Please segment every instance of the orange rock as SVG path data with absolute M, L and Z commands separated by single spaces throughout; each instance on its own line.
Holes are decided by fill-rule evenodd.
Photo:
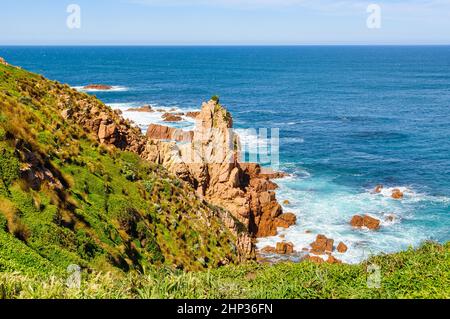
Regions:
M 402 199 L 404 197 L 404 193 L 400 190 L 399 189 L 395 189 L 392 191 L 392 195 L 391 195 L 393 199 Z
M 333 250 L 333 246 L 334 240 L 330 239 L 323 235 L 318 235 L 316 238 L 315 242 L 311 243 L 310 245 L 312 249 L 311 251 L 316 254 L 323 254 L 326 252 L 332 252 Z
M 275 223 L 277 227 L 289 228 L 291 226 L 296 224 L 297 217 L 292 213 L 283 213 L 285 214 L 281 214 L 276 220 Z
M 375 189 L 374 188 L 374 193 L 381 193 L 382 189 L 383 191 L 384 186 L 382 185 L 377 185 Z
M 292 254 L 294 251 L 294 246 L 292 243 L 280 242 L 281 243 L 277 243 L 276 248 L 276 252 L 279 254 Z
M 334 264 L 340 264 L 343 262 L 333 256 L 331 255 L 330 255 L 327 260 L 327 263 Z
M 380 228 L 380 220 L 376 219 L 367 215 L 362 216 L 356 215 L 354 215 L 350 223 L 353 227 L 358 228 L 366 227 L 371 230 L 376 230 Z
M 365 215 L 364 218 L 364 226 L 371 230 L 376 230 L 380 228 L 380 220 L 373 218 L 367 215 Z
M 355 215 L 350 222 L 351 226 L 353 227 L 360 228 L 364 226 L 364 218 L 362 216 L 356 215 Z
M 337 247 L 337 251 L 340 253 L 345 253 L 348 249 L 348 247 L 342 242 L 340 242 Z
M 283 205 L 290 205 L 291 204 L 289 200 L 284 200 L 283 203 Z

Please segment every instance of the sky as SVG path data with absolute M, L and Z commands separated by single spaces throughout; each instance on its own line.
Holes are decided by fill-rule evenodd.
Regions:
M 345 0 L 68 0 L 19 0 L 15 1 L 2 1 L 0 12 L 0 45 L 282 45 L 337 44 L 450 44 L 450 0 L 373 0 L 369 1 Z M 68 14 L 67 9 L 70 4 L 76 4 L 80 9 L 80 28 L 69 28 L 67 22 L 70 15 L 71 26 L 75 26 L 72 11 Z M 369 4 L 376 4 L 380 11 L 367 11 Z M 368 27 L 368 20 L 379 22 L 374 29 L 373 23 Z

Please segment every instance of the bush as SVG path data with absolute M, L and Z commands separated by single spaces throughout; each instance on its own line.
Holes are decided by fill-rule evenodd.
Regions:
M 0 178 L 6 186 L 9 186 L 13 181 L 19 177 L 20 164 L 16 157 L 11 152 L 4 149 L 0 153 Z

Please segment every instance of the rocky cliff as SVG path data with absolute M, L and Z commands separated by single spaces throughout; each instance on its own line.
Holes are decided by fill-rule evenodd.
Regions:
M 154 131 L 154 127 L 150 127 L 147 136 L 152 139 L 147 145 L 143 154 L 146 159 L 163 165 L 178 176 L 189 183 L 197 190 L 197 194 L 209 202 L 227 209 L 241 222 L 246 226 L 250 234 L 258 237 L 271 236 L 277 234 L 277 227 L 287 227 L 292 224 L 283 217 L 281 205 L 277 201 L 274 190 L 278 187 L 270 178 L 283 176 L 282 174 L 270 172 L 263 172 L 257 163 L 239 163 L 239 156 L 241 149 L 239 138 L 233 131 L 233 121 L 229 112 L 222 106 L 218 100 L 211 100 L 202 105 L 201 111 L 196 117 L 197 123 L 190 143 L 178 144 L 174 142 L 162 141 Z

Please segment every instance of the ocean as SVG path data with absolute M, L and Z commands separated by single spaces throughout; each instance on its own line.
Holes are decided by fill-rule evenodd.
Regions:
M 298 225 L 279 232 L 299 250 L 313 242 L 317 233 L 348 244 L 348 253 L 336 255 L 345 262 L 358 262 L 374 254 L 394 252 L 417 246 L 428 239 L 443 242 L 450 240 L 450 46 L 308 46 L 286 47 L 206 47 L 0 47 L 0 55 L 9 62 L 79 89 L 90 83 L 114 85 L 114 89 L 106 92 L 91 92 L 113 108 L 124 110 L 146 104 L 163 109 L 198 110 L 202 102 L 217 94 L 233 115 L 235 126 L 244 141 L 253 141 L 257 138 L 245 129 L 278 128 L 280 137 L 280 169 L 290 174 L 288 178 L 276 181 L 281 186 L 276 195 L 280 201 L 290 200 L 283 210 L 297 214 Z M 382 220 L 380 231 L 351 229 L 349 222 L 354 214 L 368 214 Z M 161 122 L 160 113 L 140 114 L 125 112 L 125 116 L 131 118 L 144 130 L 151 122 Z M 258 247 L 273 245 L 282 239 L 278 236 L 258 240 Z M 390 199 L 390 190 L 400 188 L 406 193 L 402 201 Z M 175 125 L 191 129 L 193 121 L 186 120 Z M 386 186 L 380 195 L 371 191 L 380 183 Z M 396 216 L 392 222 L 387 217 L 391 215 Z

